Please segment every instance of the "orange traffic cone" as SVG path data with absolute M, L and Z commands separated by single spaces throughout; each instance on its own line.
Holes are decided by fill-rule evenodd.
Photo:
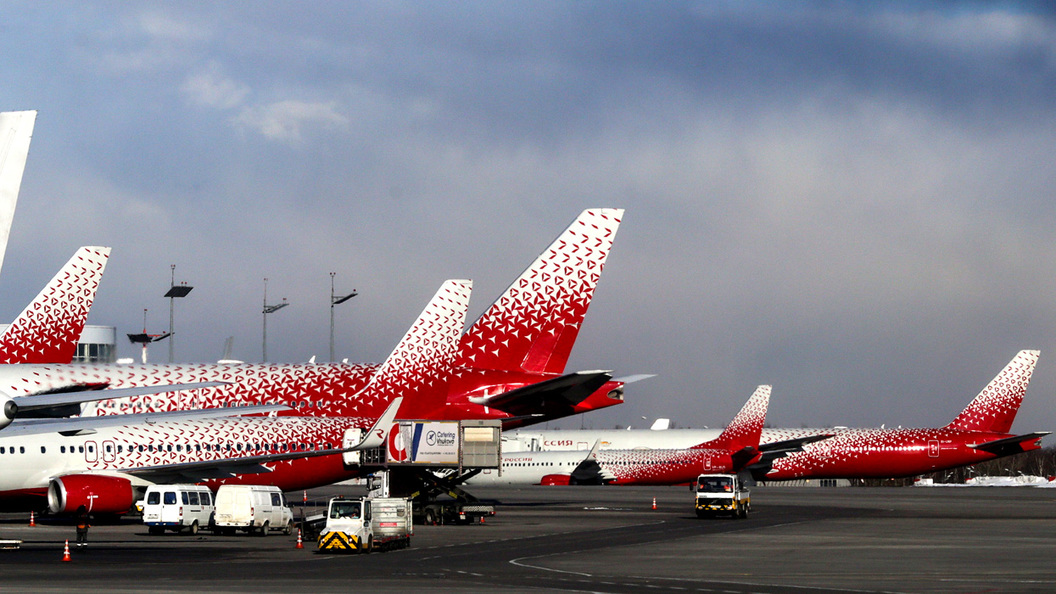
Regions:
M 68 543 L 68 540 L 65 540 L 64 552 L 61 560 L 64 562 L 68 562 L 72 560 L 71 559 Z
M 302 532 L 300 528 L 298 530 L 298 536 L 295 549 L 302 549 L 304 548 L 302 538 Z
M 29 527 L 34 527 L 36 526 L 35 519 L 35 515 L 33 511 L 31 511 L 31 515 L 29 523 Z
M 657 508 L 656 499 L 657 498 L 653 497 L 652 502 L 652 510 L 656 510 Z

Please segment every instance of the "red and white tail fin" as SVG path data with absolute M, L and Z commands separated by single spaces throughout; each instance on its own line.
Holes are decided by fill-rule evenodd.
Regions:
M 81 247 L 0 337 L 0 363 L 69 364 L 73 358 L 111 250 L 107 247 Z
M 562 373 L 592 298 L 624 211 L 620 209 L 591 209 L 583 212 L 514 282 L 506 291 L 472 326 L 462 338 L 457 365 L 492 370 Z
M 1009 433 L 1021 404 L 1040 354 L 1039 350 L 1023 350 L 999 373 L 947 427 L 960 430 L 1002 433 Z
M 764 425 L 771 391 L 771 385 L 760 385 L 738 413 L 717 438 L 698 447 L 722 448 L 733 451 L 748 447 L 758 449 L 761 432 Z
M 396 397 L 404 396 L 400 412 L 402 418 L 421 418 L 445 405 L 447 393 L 447 387 L 461 334 L 464 328 L 472 287 L 472 280 L 447 280 L 441 287 L 390 355 L 374 374 L 368 384 L 354 397 L 353 408 L 361 410 L 365 407 L 371 409 L 385 406 Z
M 18 196 L 36 117 L 37 111 L 0 112 L 0 266 L 2 266 Z

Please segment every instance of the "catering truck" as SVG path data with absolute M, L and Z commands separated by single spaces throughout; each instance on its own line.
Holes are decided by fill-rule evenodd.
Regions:
M 736 474 L 701 474 L 695 484 L 695 508 L 698 518 L 712 517 L 718 514 L 728 514 L 735 518 L 746 519 L 750 511 L 750 493 Z
M 325 519 L 325 525 L 320 532 L 317 541 L 317 552 L 348 552 L 369 553 L 375 550 L 388 550 L 409 547 L 413 529 L 411 521 L 411 500 L 398 498 L 367 498 L 349 499 L 337 497 L 330 500 Z

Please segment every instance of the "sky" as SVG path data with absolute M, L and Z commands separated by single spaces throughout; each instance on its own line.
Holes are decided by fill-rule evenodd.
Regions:
M 291 303 L 268 319 L 268 358 L 286 363 L 329 358 L 330 272 L 338 293 L 360 292 L 335 310 L 337 359 L 382 362 L 445 278 L 474 280 L 472 321 L 583 209 L 619 206 L 627 211 L 567 369 L 657 374 L 627 387 L 625 404 L 549 426 L 641 426 L 667 416 L 679 426 L 719 426 L 729 421 L 759 383 L 773 384 L 769 426 L 935 426 L 950 421 L 1021 348 L 1039 348 L 1043 354 L 1014 430 L 1056 430 L 1056 11 L 1044 3 L 936 2 L 48 2 L 0 3 L 0 110 L 39 110 L 0 285 L 0 320 L 11 321 L 81 244 L 114 248 L 89 322 L 134 332 L 167 330 L 170 276 L 195 288 L 176 308 L 176 361 L 214 362 L 233 336 L 232 358 L 260 362 L 265 277 L 268 303 Z M 168 347 L 159 342 L 149 356 L 166 362 Z M 119 356 L 139 354 L 122 337 Z

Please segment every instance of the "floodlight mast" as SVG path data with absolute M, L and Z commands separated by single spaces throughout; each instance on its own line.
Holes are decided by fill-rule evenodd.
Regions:
M 169 350 L 169 354 L 168 361 L 170 364 L 174 362 L 174 302 L 175 298 L 179 298 L 186 297 L 194 287 L 188 285 L 184 281 L 180 286 L 176 286 L 174 280 L 174 272 L 176 265 L 172 263 L 171 268 L 171 273 L 170 288 L 164 296 L 170 299 Z
M 358 295 L 358 291 L 354 290 L 349 294 L 342 296 L 335 296 L 334 279 L 337 272 L 330 272 L 331 283 L 330 306 L 330 356 L 329 358 L 330 362 L 335 362 L 335 348 L 334 331 L 335 327 L 334 316 L 334 306 L 345 302 Z
M 268 279 L 264 277 L 263 322 L 263 329 L 262 346 L 263 362 L 268 362 L 267 351 L 267 318 L 268 314 L 276 312 L 289 304 L 286 298 L 284 297 L 281 303 L 273 305 L 267 305 L 267 283 Z

